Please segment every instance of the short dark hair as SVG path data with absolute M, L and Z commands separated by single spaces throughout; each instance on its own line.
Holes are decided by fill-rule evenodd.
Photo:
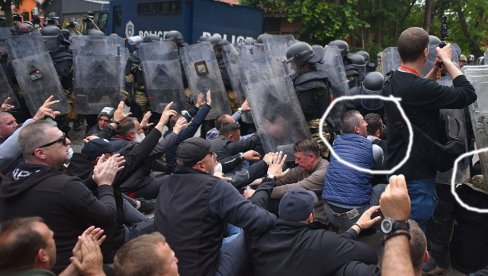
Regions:
M 428 46 L 429 40 L 429 36 L 427 32 L 423 29 L 418 27 L 410 27 L 402 32 L 398 39 L 397 45 L 401 60 L 404 62 L 417 60 L 423 53 L 423 52 Z
M 219 132 L 219 135 L 222 136 L 226 136 L 237 130 L 240 130 L 240 125 L 236 123 L 230 122 L 225 122 Z
M 224 123 L 228 123 L 230 121 L 226 120 L 227 116 L 231 116 L 229 115 L 224 113 L 217 116 L 215 122 L 215 128 L 220 131 L 221 130 Z
M 367 133 L 370 135 L 372 135 L 377 131 L 382 129 L 382 123 L 381 119 L 382 119 L 380 115 L 375 113 L 369 113 L 364 116 L 364 120 L 368 123 L 367 129 Z
M 298 141 L 294 144 L 294 149 L 293 147 L 294 152 L 311 153 L 313 153 L 316 157 L 320 156 L 320 148 L 319 146 L 313 139 L 309 138 L 305 138 Z
M 343 133 L 355 133 L 354 128 L 359 125 L 360 121 L 359 117 L 356 115 L 360 114 L 359 111 L 355 110 L 349 110 L 344 113 L 341 117 L 341 129 Z
M 416 222 L 410 219 L 409 220 L 410 228 L 409 232 L 411 237 L 409 242 L 410 248 L 410 252 L 413 268 L 417 271 L 422 269 L 424 259 L 423 261 L 424 254 L 427 249 L 427 242 L 425 234 Z
M 43 222 L 43 219 L 39 217 L 26 217 L 24 218 L 17 218 L 3 222 L 0 226 L 0 271 L 29 269 L 33 268 L 36 254 L 37 256 L 38 249 L 47 248 L 47 243 L 43 238 L 41 234 L 32 227 L 32 224 L 36 222 Z
M 114 275 L 122 276 L 139 275 L 146 275 L 150 276 L 155 275 L 159 275 L 166 269 L 161 266 L 160 261 L 155 253 L 156 246 L 160 243 L 165 244 L 166 242 L 165 237 L 158 232 L 152 232 L 154 233 L 142 235 L 124 244 L 118 251 L 115 256 L 113 266 L 114 264 Z
M 173 129 L 176 124 L 176 123 L 179 119 L 180 118 L 182 117 L 187 118 L 180 114 L 176 114 L 178 115 L 174 115 L 170 117 L 169 122 L 169 129 Z
M 136 127 L 135 120 L 137 120 L 137 118 L 133 117 L 127 117 L 126 119 L 122 121 L 116 129 L 116 134 L 122 135 L 123 136 L 127 136 L 130 132 L 134 131 Z
M 48 129 L 52 128 L 56 128 L 56 125 L 48 121 L 39 121 L 28 125 L 23 128 L 20 132 L 18 140 L 18 144 L 22 152 L 24 159 L 27 161 L 31 160 L 35 158 L 32 153 L 40 146 L 47 143 L 52 142 L 48 140 L 49 138 L 43 135 Z

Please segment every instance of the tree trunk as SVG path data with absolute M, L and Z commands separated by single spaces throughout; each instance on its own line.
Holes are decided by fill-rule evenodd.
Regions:
M 471 35 L 470 34 L 468 28 L 466 19 L 462 5 L 463 5 L 463 2 L 461 2 L 457 5 L 456 6 L 456 10 L 459 18 L 459 22 L 461 26 L 461 29 L 465 37 L 468 42 L 470 52 L 476 56 L 482 55 L 482 51 L 481 51 L 479 46 L 476 42 L 476 38 Z
M 431 17 L 433 4 L 433 0 L 425 0 L 425 7 L 424 16 L 423 27 L 429 34 L 431 22 Z
M 383 22 L 383 14 L 379 15 L 381 16 L 377 16 L 377 20 L 376 37 L 377 44 L 381 47 L 383 47 L 383 37 L 382 33 L 383 27 L 382 28 Z M 377 0 L 377 11 L 382 11 L 383 7 L 383 0 Z
M 9 27 L 13 26 L 13 17 L 11 8 L 12 2 L 11 0 L 1 0 L 0 2 L 0 6 L 3 11 L 4 11 L 6 22 L 6 26 Z

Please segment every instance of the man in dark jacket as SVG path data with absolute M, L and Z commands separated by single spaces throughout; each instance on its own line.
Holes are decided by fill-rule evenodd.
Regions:
M 240 126 L 236 123 L 228 122 L 223 125 L 217 138 L 210 141 L 211 145 L 211 151 L 217 154 L 217 159 L 222 165 L 224 173 L 236 172 L 244 167 L 243 161 L 256 161 L 260 159 L 260 156 L 258 152 L 253 150 L 260 144 L 257 133 L 253 134 L 250 138 L 243 140 L 240 139 Z
M 451 60 L 452 51 L 449 44 L 442 48 L 437 47 L 437 59 L 431 71 L 423 78 L 420 73 L 429 54 L 429 35 L 424 29 L 413 27 L 403 31 L 398 40 L 398 50 L 401 60 L 401 66 L 391 75 L 391 93 L 396 97 L 402 98 L 400 103 L 412 125 L 435 141 L 445 143 L 445 133 L 440 115 L 440 109 L 460 109 L 466 107 L 475 101 L 477 97 L 473 87 L 459 69 Z M 393 174 L 404 174 L 406 179 L 412 206 L 411 218 L 417 222 L 425 232 L 427 224 L 433 213 L 436 205 L 436 169 L 433 161 L 426 160 L 440 154 L 429 154 L 428 149 L 433 148 L 432 145 L 423 145 L 416 139 L 421 136 L 416 134 L 413 141 L 412 152 L 406 163 Z M 390 169 L 398 165 L 405 157 L 409 139 L 405 139 L 405 125 L 390 119 L 387 121 L 388 139 L 385 161 L 385 165 Z M 442 66 L 454 82 L 452 87 L 442 86 L 436 82 Z M 391 111 L 397 107 L 385 109 L 387 118 L 395 118 Z
M 366 211 L 352 227 L 344 233 L 340 235 L 326 229 L 324 225 L 314 221 L 313 214 L 314 205 L 318 199 L 314 192 L 300 188 L 291 189 L 282 197 L 279 207 L 279 219 L 274 227 L 261 235 L 253 235 L 249 247 L 254 270 L 256 276 L 271 276 L 275 275 L 286 276 L 305 275 L 309 276 L 318 275 L 333 275 L 340 268 L 350 262 L 358 261 L 364 264 L 361 275 L 373 275 L 377 269 L 376 265 L 378 260 L 375 250 L 362 243 L 355 241 L 361 231 L 370 227 L 381 219 L 378 217 L 370 219 L 374 212 L 379 209 L 379 206 L 372 207 Z
M 210 150 L 210 142 L 197 136 L 186 140 L 178 146 L 176 154 L 178 165 L 173 175 L 166 176 L 157 199 L 157 207 L 155 213 L 155 228 L 164 235 L 178 257 L 180 275 L 234 275 L 238 270 L 245 260 L 246 253 L 243 234 L 238 235 L 225 249 L 221 249 L 225 226 L 230 223 L 252 233 L 260 233 L 272 227 L 276 221 L 276 217 L 265 210 L 244 199 L 232 185 L 212 175 L 216 162 L 213 154 Z
M 25 127 L 21 132 L 19 138 L 19 143 L 25 162 L 7 175 L 0 187 L 0 220 L 4 221 L 15 217 L 40 216 L 53 231 L 57 246 L 57 260 L 53 270 L 58 273 L 70 263 L 71 251 L 75 244 L 79 235 L 89 226 L 94 225 L 109 229 L 116 221 L 116 207 L 112 184 L 119 165 L 116 156 L 106 159 L 100 159 L 94 170 L 93 178 L 97 186 L 97 197 L 77 178 L 64 174 L 59 170 L 67 160 L 70 146 L 70 140 L 66 138 L 61 130 L 47 122 L 36 122 Z M 120 247 L 124 241 L 124 232 L 107 233 L 107 242 L 109 247 Z M 115 248 L 107 248 L 108 252 Z

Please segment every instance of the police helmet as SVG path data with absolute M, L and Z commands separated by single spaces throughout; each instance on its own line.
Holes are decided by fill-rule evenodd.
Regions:
M 198 40 L 198 42 L 208 41 L 207 40 L 211 37 L 207 34 L 205 34 L 201 36 Z
M 15 35 L 25 34 L 34 31 L 34 27 L 30 24 L 23 22 L 16 22 L 15 24 L 15 28 L 11 30 L 12 34 Z
M 169 40 L 174 42 L 178 44 L 180 44 L 184 43 L 184 40 L 182 35 L 181 32 L 180 32 L 176 30 L 171 30 L 165 34 L 165 40 Z
M 384 77 L 381 73 L 377 72 L 371 72 L 367 74 L 362 83 L 362 95 L 382 95 L 382 91 L 384 83 Z M 384 101 L 377 99 L 361 99 L 361 104 L 365 109 L 370 110 L 378 110 L 384 106 Z
M 144 37 L 144 42 L 148 42 L 159 41 L 161 40 L 161 37 L 157 35 L 153 34 L 146 34 Z
M 311 57 L 308 61 L 308 62 L 313 63 L 322 63 L 325 56 L 325 49 L 320 45 L 313 45 L 312 48 L 314 52 L 314 56 Z
M 212 44 L 212 46 L 216 47 L 216 46 L 222 39 L 222 38 L 219 34 L 215 34 L 213 35 L 206 40 Z
M 358 54 L 364 57 L 366 63 L 369 63 L 370 57 L 369 53 L 366 51 L 362 50 L 355 53 Z
M 429 35 L 429 46 L 436 45 L 440 44 L 442 42 L 438 37 L 433 35 Z
M 362 55 L 355 53 L 353 54 L 351 54 L 347 55 L 347 59 L 349 60 L 352 65 L 360 66 L 362 65 L 366 65 L 366 63 L 365 59 Z
M 256 43 L 258 41 L 252 38 L 249 37 L 245 39 L 244 42 L 245 45 L 252 45 Z
M 342 57 L 346 57 L 349 52 L 349 46 L 347 42 L 343 40 L 336 40 L 329 42 L 330 43 L 326 46 L 334 46 L 340 49 Z
M 266 33 L 262 33 L 264 34 L 259 35 L 256 40 L 256 44 L 257 43 L 261 44 L 264 43 L 264 40 L 267 34 Z
M 459 61 L 462 61 L 467 62 L 467 59 L 465 55 L 463 54 L 461 54 L 459 58 Z
M 61 43 L 64 39 L 63 35 L 61 33 L 61 29 L 58 27 L 54 25 L 48 25 L 44 27 L 40 30 L 40 31 L 44 39 L 46 46 L 47 47 L 49 52 L 54 52 L 60 49 Z
M 307 61 L 312 58 L 315 54 L 313 49 L 308 43 L 304 42 L 297 42 L 288 47 L 288 48 L 286 52 L 287 61 L 285 62 L 290 62 L 295 60 L 302 61 Z

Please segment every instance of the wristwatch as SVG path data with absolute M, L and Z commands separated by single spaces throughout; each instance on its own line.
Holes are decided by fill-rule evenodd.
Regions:
M 383 233 L 388 234 L 392 233 L 398 230 L 404 230 L 408 231 L 410 228 L 408 221 L 394 221 L 392 218 L 386 217 L 382 220 L 381 225 L 381 229 Z
M 273 180 L 271 181 L 276 181 L 277 177 L 270 173 L 269 172 L 265 178 L 268 179 Z

